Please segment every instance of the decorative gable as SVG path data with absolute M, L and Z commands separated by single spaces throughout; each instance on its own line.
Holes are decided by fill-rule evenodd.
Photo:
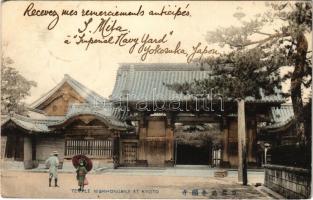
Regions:
M 84 103 L 86 102 L 84 98 L 77 93 L 69 84 L 65 83 L 53 94 L 53 95 L 40 105 L 37 109 L 42 110 L 47 114 L 45 115 L 61 116 L 66 115 L 69 105 L 75 103 Z
M 104 98 L 93 91 L 87 88 L 83 85 L 69 76 L 69 75 L 65 74 L 63 80 L 56 86 L 32 104 L 30 107 L 35 110 L 39 110 L 44 111 L 45 114 L 49 116 L 63 116 L 67 114 L 68 108 L 71 104 L 77 103 L 96 104 L 101 104 L 106 101 Z

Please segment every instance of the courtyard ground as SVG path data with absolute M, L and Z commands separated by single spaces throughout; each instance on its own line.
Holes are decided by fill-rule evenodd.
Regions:
M 173 198 L 177 199 L 182 198 L 191 198 L 236 199 L 240 198 L 249 199 L 269 199 L 273 197 L 257 189 L 253 185 L 256 183 L 263 183 L 264 176 L 264 172 L 260 171 L 249 171 L 248 175 L 250 184 L 247 186 L 243 186 L 237 183 L 237 171 L 228 171 L 228 177 L 224 178 L 214 178 L 214 169 L 203 168 L 177 167 L 176 168 L 152 169 L 141 168 L 107 169 L 100 171 L 95 171 L 87 175 L 89 183 L 84 192 L 78 192 L 75 174 L 70 172 L 59 172 L 59 182 L 60 187 L 48 187 L 48 174 L 41 171 L 27 171 L 23 170 L 19 171 L 6 170 L 1 172 L 1 191 L 2 197 L 47 198 L 144 198 Z

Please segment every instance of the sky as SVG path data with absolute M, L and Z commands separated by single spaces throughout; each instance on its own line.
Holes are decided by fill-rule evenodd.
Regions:
M 37 82 L 37 87 L 31 89 L 31 96 L 27 97 L 26 103 L 31 103 L 55 86 L 67 74 L 104 97 L 108 97 L 111 93 L 115 82 L 116 72 L 120 63 L 155 63 L 164 62 L 169 63 L 186 62 L 185 56 L 162 55 L 149 55 L 145 61 L 140 61 L 140 55 L 135 53 L 129 54 L 129 48 L 103 44 L 91 45 L 87 50 L 82 46 L 63 43 L 69 34 L 73 36 L 77 31 L 78 27 L 83 27 L 83 23 L 89 17 L 75 16 L 60 16 L 58 23 L 51 31 L 47 29 L 48 24 L 55 18 L 50 16 L 37 17 L 33 16 L 23 16 L 24 12 L 30 3 L 26 1 L 9 1 L 2 4 L 2 48 L 4 55 L 14 60 L 13 67 L 17 68 L 23 76 L 30 80 Z M 183 47 L 188 49 L 200 42 L 206 46 L 205 36 L 207 31 L 214 30 L 219 27 L 226 27 L 239 25 L 238 20 L 232 15 L 239 10 L 246 14 L 246 20 L 258 13 L 262 13 L 266 9 L 264 1 L 250 1 L 234 2 L 230 1 L 220 2 L 213 1 L 185 2 L 163 2 L 151 1 L 135 2 L 125 1 L 121 2 L 109 1 L 102 2 L 98 1 L 79 2 L 71 1 L 34 1 L 34 9 L 55 10 L 58 14 L 64 9 L 120 10 L 137 10 L 141 4 L 145 11 L 153 10 L 160 11 L 164 5 L 167 8 L 186 7 L 191 16 L 185 17 L 178 16 L 174 21 L 173 16 L 150 16 L 146 15 L 142 17 L 112 17 L 113 20 L 117 19 L 119 25 L 130 30 L 130 36 L 140 37 L 145 33 L 160 38 L 163 34 L 173 32 L 165 46 L 174 47 L 180 40 Z M 209 45 L 209 48 L 218 48 L 220 47 Z

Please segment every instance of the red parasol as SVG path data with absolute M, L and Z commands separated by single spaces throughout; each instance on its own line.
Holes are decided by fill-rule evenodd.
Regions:
M 79 165 L 79 161 L 82 159 L 84 161 L 86 169 L 88 170 L 86 171 L 90 171 L 92 169 L 93 165 L 91 159 L 84 155 L 75 155 L 72 159 L 72 163 L 76 169 Z

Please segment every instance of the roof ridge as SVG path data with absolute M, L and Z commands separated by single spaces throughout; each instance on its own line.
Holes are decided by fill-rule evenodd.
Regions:
M 79 86 L 77 87 L 83 88 L 83 90 L 87 90 L 89 92 L 93 94 L 91 95 L 98 96 L 96 97 L 104 100 L 106 100 L 106 98 L 105 98 L 89 88 L 87 88 L 87 87 L 76 80 L 72 78 L 72 77 L 67 74 L 66 75 L 69 79 L 71 81 L 75 84 Z
M 57 90 L 57 88 L 61 87 L 65 82 L 65 81 L 64 77 L 59 83 L 47 92 L 42 95 L 36 100 L 32 103 L 30 104 L 30 108 L 34 109 L 35 108 L 39 106 L 37 105 L 39 105 L 45 100 L 43 99 L 47 99 L 46 96 L 47 96 L 51 93 L 52 93 Z
M 59 121 L 59 119 L 48 119 L 50 118 L 44 119 L 36 119 L 29 117 L 14 113 L 15 114 L 11 117 L 14 118 L 25 121 L 30 122 L 38 123 L 42 123 L 54 121 Z
M 202 65 L 195 63 L 121 63 L 118 65 L 120 65 L 118 70 L 121 71 L 129 71 L 132 69 L 135 71 L 206 71 L 211 70 L 211 66 L 207 65 Z

